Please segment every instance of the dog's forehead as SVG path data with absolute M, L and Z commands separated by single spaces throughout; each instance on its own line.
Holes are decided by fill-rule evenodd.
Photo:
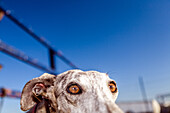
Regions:
M 62 81 L 66 82 L 64 83 L 71 81 L 77 81 L 81 82 L 85 81 L 83 82 L 92 81 L 99 82 L 103 81 L 107 81 L 111 80 L 107 74 L 106 73 L 102 73 L 97 71 L 88 71 L 74 70 L 71 70 L 67 71 L 57 76 L 60 76 L 60 80 L 57 82 Z

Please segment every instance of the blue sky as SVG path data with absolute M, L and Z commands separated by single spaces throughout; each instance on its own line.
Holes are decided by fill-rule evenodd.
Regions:
M 170 1 L 166 0 L 158 1 L 160 0 L 106 0 L 108 1 L 96 0 L 92 1 L 88 0 L 63 0 L 65 1 L 47 0 L 1 0 L 0 5 L 7 9 L 10 9 L 12 14 L 23 23 L 30 28 L 37 34 L 46 38 L 54 48 L 62 51 L 64 55 L 80 68 L 83 70 L 95 70 L 109 73 L 111 78 L 116 80 L 119 88 L 119 94 L 118 101 L 142 100 L 141 92 L 139 88 L 138 77 L 142 75 L 146 88 L 147 95 L 149 99 L 153 99 L 158 95 L 170 92 L 170 43 Z M 7 18 L 5 16 L 0 23 L 0 39 L 6 43 L 22 51 L 28 55 L 36 59 L 46 65 L 48 65 L 48 58 L 47 49 L 27 34 Z M 21 91 L 26 82 L 35 77 L 40 76 L 43 72 L 21 62 L 1 52 L 0 53 L 0 62 L 3 66 L 3 68 L 0 72 L 1 79 L 0 80 L 0 86 Z M 17 113 L 23 113 L 19 109 L 19 100 L 6 98 L 4 104 L 2 113 L 8 113 L 14 111 Z M 57 68 L 59 72 L 63 72 L 71 68 L 63 63 L 60 59 L 56 58 Z M 9 105 L 12 107 L 9 109 Z

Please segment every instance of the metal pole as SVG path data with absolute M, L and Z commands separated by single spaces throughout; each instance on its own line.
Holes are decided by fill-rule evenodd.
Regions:
M 144 84 L 143 79 L 142 77 L 139 77 L 139 83 L 141 90 L 142 95 L 144 103 L 145 103 L 145 108 L 147 113 L 149 109 L 149 105 L 147 97 L 145 88 Z
M 49 49 L 49 54 L 50 66 L 52 70 L 56 70 L 55 59 L 54 54 L 55 56 L 55 52 L 53 50 Z

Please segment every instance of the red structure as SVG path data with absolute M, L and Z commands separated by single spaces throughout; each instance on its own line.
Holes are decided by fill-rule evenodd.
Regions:
M 0 88 L 0 97 L 4 97 L 17 98 L 21 98 L 21 92 L 20 91 L 16 91 L 9 89 L 4 88 Z

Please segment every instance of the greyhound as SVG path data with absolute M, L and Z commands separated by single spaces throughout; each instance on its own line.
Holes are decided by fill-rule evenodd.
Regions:
M 26 83 L 24 87 L 22 92 L 20 104 L 21 104 L 21 108 L 23 111 L 27 111 L 27 113 L 123 113 L 121 109 L 115 104 L 115 101 L 118 95 L 118 91 L 117 86 L 115 81 L 109 78 L 109 77 L 106 73 L 102 73 L 95 71 L 70 70 L 56 76 L 54 75 L 49 74 L 45 73 L 41 76 L 33 79 Z

